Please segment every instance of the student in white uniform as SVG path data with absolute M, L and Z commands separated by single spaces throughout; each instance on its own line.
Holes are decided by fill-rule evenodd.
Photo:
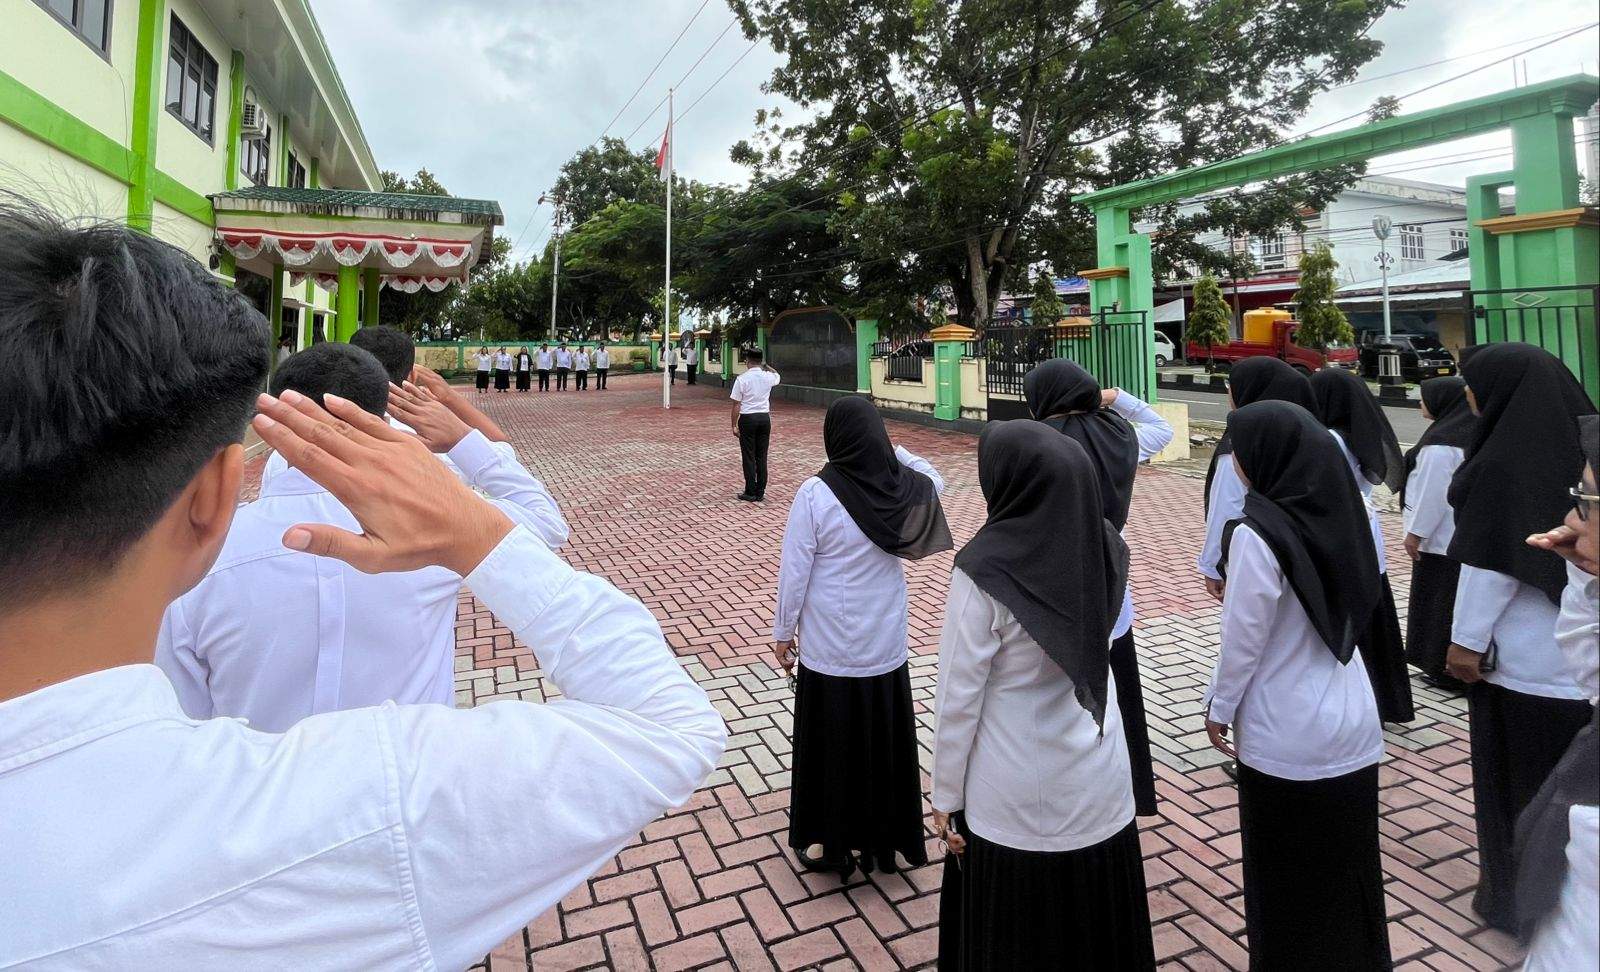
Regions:
M 515 356 L 516 382 L 516 389 L 519 393 L 529 391 L 531 387 L 532 357 L 526 347 L 520 347 Z
M 1569 489 L 1579 480 L 1583 466 L 1577 419 L 1596 410 L 1570 371 L 1550 353 L 1527 343 L 1485 345 L 1462 364 L 1470 402 L 1479 419 L 1465 459 L 1453 478 L 1448 496 L 1456 515 L 1456 530 L 1448 554 L 1461 564 L 1446 669 L 1471 686 L 1468 697 L 1480 878 L 1472 906 L 1491 926 L 1512 932 L 1515 926 L 1513 825 L 1590 715 L 1585 693 L 1571 677 L 1554 636 L 1566 574 L 1560 561 L 1524 542 L 1560 519 L 1570 507 Z
M 849 876 L 858 865 L 851 852 L 862 851 L 862 869 L 898 872 L 897 852 L 913 867 L 926 863 L 916 727 L 907 656 L 907 592 L 902 560 L 918 560 L 954 546 L 938 499 L 944 481 L 928 462 L 891 443 L 883 422 L 870 400 L 853 396 L 833 402 L 825 416 L 823 435 L 828 464 L 801 485 L 791 506 L 784 537 L 773 630 L 775 658 L 795 679 L 793 778 L 790 801 L 789 843 L 805 868 Z
M 1518 861 L 1517 894 L 1519 932 L 1531 941 L 1524 972 L 1551 972 L 1600 968 L 1600 708 L 1600 621 L 1600 473 L 1600 420 L 1592 416 L 1581 419 L 1581 440 L 1587 465 L 1582 482 L 1574 487 L 1573 505 L 1560 528 L 1529 538 L 1529 543 L 1567 559 L 1567 580 L 1555 634 L 1574 679 L 1588 695 L 1591 718 L 1518 821 L 1516 846 Z
M 535 365 L 538 375 L 538 391 L 545 392 L 550 391 L 550 373 L 554 366 L 554 356 L 547 343 L 541 343 L 535 357 Z
M 486 347 L 482 347 L 475 356 L 476 364 L 476 388 L 478 393 L 482 394 L 488 392 L 494 360 Z
M 573 359 L 572 353 L 563 341 L 558 347 L 555 353 L 555 359 L 557 379 L 557 390 L 567 390 L 568 376 L 572 367 Z
M 330 401 L 336 419 L 308 401 L 257 400 L 267 369 L 267 327 L 261 315 L 185 253 L 146 235 L 105 225 L 69 231 L 34 211 L 0 211 L 0 336 L 29 347 L 69 334 L 77 352 L 55 359 L 95 380 L 38 382 L 29 356 L 0 356 L 11 421 L 37 434 L 0 441 L 0 848 L 0 968 L 207 968 L 270 962 L 284 968 L 463 968 L 547 910 L 609 860 L 663 810 L 687 800 L 721 755 L 726 730 L 709 701 L 673 656 L 649 611 L 602 579 L 576 571 L 448 472 L 420 442 L 347 403 Z M 231 719 L 195 720 L 184 715 L 164 674 L 150 662 L 165 606 L 202 578 L 224 543 L 244 472 L 242 434 L 255 407 L 257 432 L 351 509 L 362 535 L 319 524 L 289 530 L 287 544 L 373 572 L 440 566 L 454 571 L 519 638 L 538 647 L 540 665 L 564 696 L 556 703 L 498 702 L 470 710 L 392 705 L 313 716 L 279 736 Z
M 1384 722 L 1407 723 L 1415 717 L 1411 686 L 1394 599 L 1387 573 L 1381 521 L 1371 498 L 1373 486 L 1383 482 L 1396 494 L 1405 486 L 1405 469 L 1397 438 L 1383 409 L 1362 378 L 1338 368 L 1323 368 L 1309 379 L 1317 406 L 1315 415 L 1338 441 L 1367 509 L 1369 527 L 1377 553 L 1380 571 L 1380 598 L 1366 630 L 1358 641 L 1364 662 L 1372 679 L 1379 716 Z
M 1137 465 L 1159 453 L 1172 439 L 1172 427 L 1139 398 L 1118 389 L 1103 391 L 1096 380 L 1082 367 L 1067 359 L 1055 359 L 1039 364 L 1024 379 L 1024 393 L 1033 416 L 1079 442 L 1089 454 L 1098 471 L 1105 517 L 1121 532 L 1127 523 Z M 1130 584 L 1113 631 L 1111 662 L 1128 750 L 1137 812 L 1141 817 L 1158 814 L 1153 767 L 1136 651 L 1132 630 L 1133 614 Z
M 243 717 L 260 730 L 280 733 L 309 715 L 385 702 L 454 704 L 455 615 L 461 577 L 441 567 L 371 576 L 333 560 L 307 558 L 282 546 L 283 533 L 300 522 L 355 525 L 349 510 L 302 472 L 290 467 L 263 486 L 260 498 L 238 510 L 217 561 L 200 584 L 167 607 L 156 646 L 156 662 L 171 680 L 183 709 L 193 718 Z M 273 395 L 292 390 L 319 402 L 332 393 L 382 417 L 386 409 L 402 417 L 433 451 L 448 455 L 466 483 L 484 491 L 500 509 L 554 549 L 566 539 L 566 526 L 552 498 L 526 470 L 413 384 L 391 393 L 386 374 L 370 353 L 351 345 L 327 342 L 295 356 L 272 376 Z
M 1413 563 L 1406 634 L 1406 659 L 1433 687 L 1453 691 L 1466 688 L 1444 670 L 1460 566 L 1446 554 L 1455 530 L 1455 517 L 1447 497 L 1450 480 L 1464 458 L 1464 449 L 1469 445 L 1477 422 L 1466 400 L 1464 379 L 1453 376 L 1430 379 L 1420 384 L 1420 410 L 1432 422 L 1405 456 L 1407 481 L 1400 495 L 1404 519 L 1404 546 Z
M 688 385 L 695 385 L 699 363 L 698 346 L 696 341 L 692 337 L 682 345 L 680 356 L 685 369 L 686 381 Z
M 602 341 L 597 347 L 594 357 L 595 379 L 596 377 L 595 387 L 597 391 L 606 390 L 608 373 L 610 368 L 610 352 Z
M 585 347 L 580 345 L 576 350 L 573 357 L 573 364 L 575 375 L 575 381 L 576 391 L 588 390 L 588 375 L 590 364 L 589 352 Z
M 931 800 L 935 831 L 948 842 L 940 904 L 939 969 L 1155 969 L 1151 927 L 1125 740 L 1109 658 L 1109 642 L 1126 583 L 1128 548 L 1104 516 L 1097 471 L 1081 444 L 1035 421 L 991 422 L 978 443 L 978 468 L 989 519 L 955 558 L 941 639 Z
M 513 360 L 506 347 L 502 347 L 496 355 L 495 360 L 495 377 L 494 386 L 497 393 L 509 392 L 511 371 L 513 365 Z
M 670 384 L 675 386 L 680 356 L 677 345 L 664 341 L 661 356 L 661 364 L 669 373 Z
M 1383 755 L 1382 726 L 1357 643 L 1381 594 L 1364 502 L 1353 481 L 1328 472 L 1344 465 L 1339 448 L 1309 411 L 1287 402 L 1260 401 L 1230 413 L 1231 459 L 1247 489 L 1242 516 L 1225 540 L 1226 576 L 1219 655 L 1206 699 L 1206 728 L 1214 747 L 1237 759 L 1246 929 L 1253 969 L 1388 970 L 1391 966 L 1379 846 L 1378 765 Z
M 767 463 L 771 432 L 770 403 L 771 390 L 781 382 L 778 372 L 766 365 L 759 348 L 745 351 L 747 370 L 736 379 L 731 389 L 733 429 L 739 440 L 745 489 L 736 498 L 749 502 L 763 502 L 767 482 Z

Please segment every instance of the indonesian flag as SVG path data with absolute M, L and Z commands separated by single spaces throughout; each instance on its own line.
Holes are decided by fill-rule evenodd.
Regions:
M 664 134 L 655 162 L 660 177 L 664 182 L 670 178 L 669 161 L 671 130 L 671 123 L 669 122 Z

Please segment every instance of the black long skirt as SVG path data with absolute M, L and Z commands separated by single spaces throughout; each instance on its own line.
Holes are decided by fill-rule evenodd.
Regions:
M 1517 817 L 1527 807 L 1589 717 L 1590 707 L 1586 700 L 1554 699 L 1517 692 L 1482 680 L 1469 687 L 1468 706 L 1479 865 L 1479 882 L 1472 906 L 1492 926 L 1511 933 L 1516 933 L 1514 834 Z
M 516 372 L 516 389 L 519 391 L 526 391 L 530 390 L 531 384 L 531 375 L 530 371 L 520 370 Z
M 941 972 L 1033 969 L 1154 970 L 1155 962 L 1146 886 L 1137 827 L 1134 822 L 1102 843 L 1064 853 L 1016 850 L 973 835 L 958 813 L 956 823 L 968 842 L 962 856 L 945 855 L 941 895 L 938 966 Z
M 489 386 L 490 372 L 485 370 L 480 370 L 476 372 L 476 388 L 479 390 L 486 390 Z
M 1152 758 L 1134 637 L 1131 629 L 1112 642 L 1109 659 L 1126 741 L 1137 816 L 1152 816 L 1158 813 Z
M 505 369 L 496 369 L 495 374 L 494 387 L 498 390 L 507 390 L 509 387 L 509 380 L 510 372 Z
M 1413 568 L 1411 578 L 1405 654 L 1408 663 L 1440 684 L 1464 689 L 1466 685 L 1449 675 L 1445 667 L 1446 655 L 1450 643 L 1456 590 L 1461 565 L 1447 556 L 1423 552 Z
M 1237 768 L 1246 920 L 1251 969 L 1272 972 L 1279 970 L 1386 970 L 1392 968 L 1379 849 L 1378 768 L 1377 764 L 1341 776 L 1313 781 L 1289 781 L 1254 770 L 1241 762 Z
M 790 846 L 801 850 L 818 843 L 830 859 L 857 850 L 885 862 L 896 851 L 913 867 L 927 862 L 915 720 L 907 663 L 882 675 L 863 677 L 829 676 L 797 666 L 789 840 Z
M 1392 590 L 1387 574 L 1382 574 L 1380 598 L 1364 637 L 1358 643 L 1372 686 L 1381 721 L 1388 723 L 1407 723 L 1415 717 L 1410 679 Z

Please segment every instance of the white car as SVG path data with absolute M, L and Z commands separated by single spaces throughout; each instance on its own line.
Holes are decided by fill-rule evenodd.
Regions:
M 1153 351 L 1154 363 L 1156 367 L 1164 367 L 1178 359 L 1173 343 L 1165 334 L 1155 330 L 1153 338 Z

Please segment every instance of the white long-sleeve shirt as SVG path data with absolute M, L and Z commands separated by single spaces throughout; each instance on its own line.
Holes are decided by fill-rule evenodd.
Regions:
M 1209 719 L 1232 726 L 1240 762 L 1266 774 L 1293 781 L 1337 777 L 1379 762 L 1383 754 L 1382 730 L 1370 682 L 1359 650 L 1342 666 L 1317 633 L 1270 547 L 1247 523 L 1239 525 L 1232 536 L 1227 567 L 1228 578 L 1221 622 L 1220 650 L 1206 698 Z
M 1418 451 L 1415 464 L 1407 480 L 1403 518 L 1405 532 L 1422 538 L 1419 548 L 1422 553 L 1446 555 L 1455 531 L 1454 513 L 1447 496 L 1451 479 L 1464 458 L 1464 451 L 1456 446 L 1428 445 Z
M 554 358 L 552 353 L 548 350 L 541 350 L 536 355 L 535 370 L 547 371 L 552 370 Z
M 866 677 L 892 671 L 907 661 L 907 591 L 902 560 L 887 553 L 866 537 L 828 486 L 815 476 L 802 483 L 792 503 L 783 541 L 773 632 L 774 641 L 787 641 L 799 634 L 801 664 L 813 671 L 832 676 Z M 901 465 L 930 477 L 937 493 L 943 493 L 944 481 L 931 464 L 898 445 L 894 452 Z
M 487 354 L 479 354 L 475 356 L 476 358 L 476 370 L 482 372 L 490 371 L 493 361 L 493 357 Z
M 1344 456 L 1353 478 L 1362 496 L 1368 519 L 1377 557 L 1380 573 L 1386 573 L 1386 563 L 1387 557 L 1380 519 L 1372 498 L 1373 485 L 1362 472 L 1358 460 L 1338 433 L 1330 431 Z
M 512 356 L 508 353 L 496 355 L 495 362 L 496 368 L 503 371 L 509 371 L 512 366 Z
M 940 647 L 940 677 L 936 695 L 932 807 L 943 812 L 965 811 L 967 826 L 984 839 L 1024 851 L 1065 851 L 1090 846 L 1112 837 L 1132 821 L 1135 810 L 1126 745 L 1113 678 L 1108 672 L 1103 731 L 1075 698 L 1073 682 L 1023 629 L 1010 610 L 975 585 L 958 567 L 953 571 Z
M 1133 425 L 1139 449 L 1139 462 L 1144 463 L 1149 461 L 1170 443 L 1174 433 L 1169 423 L 1147 403 L 1127 392 L 1119 389 L 1117 396 L 1110 406 L 1112 410 L 1126 419 Z M 1121 637 L 1130 630 L 1135 617 L 1131 583 L 1125 586 L 1123 602 L 1112 632 L 1113 639 Z
M 1563 592 L 1558 618 L 1554 631 L 1554 637 L 1566 661 L 1567 670 L 1572 679 L 1594 704 L 1600 703 L 1600 580 L 1568 562 L 1567 567 L 1568 583 Z
M 233 719 L 193 720 L 184 714 L 159 668 L 127 665 L 79 677 L 0 704 L 0 965 L 46 969 L 215 967 L 460 969 L 477 960 L 586 879 L 662 811 L 687 800 L 724 751 L 725 727 L 705 695 L 674 659 L 651 612 L 600 578 L 574 571 L 519 526 L 467 577 L 467 584 L 516 635 L 537 648 L 543 669 L 566 697 L 553 703 L 497 702 L 469 710 L 389 705 L 314 716 L 281 735 L 264 733 Z
M 598 370 L 608 370 L 610 365 L 610 352 L 604 349 L 597 349 L 594 356 L 594 367 Z
M 218 559 L 201 583 L 167 607 L 154 658 L 172 682 L 183 710 L 194 718 L 243 717 L 258 729 L 280 733 L 309 715 L 385 702 L 453 704 L 456 601 L 463 579 L 440 566 L 402 573 L 366 574 L 337 560 L 307 556 L 282 546 L 284 532 L 297 523 L 320 522 L 358 531 L 356 520 L 337 499 L 298 470 L 288 469 L 263 487 L 261 498 L 238 510 Z M 507 459 L 474 430 L 451 454 L 467 481 L 500 498 L 490 501 L 553 547 L 566 537 L 566 526 L 549 494 L 520 465 Z
M 572 363 L 572 354 L 569 350 L 563 349 L 558 349 L 555 355 L 555 359 L 557 368 L 570 368 Z
M 1474 652 L 1487 653 L 1491 645 L 1495 646 L 1495 670 L 1483 673 L 1484 680 L 1522 694 L 1561 699 L 1587 699 L 1587 693 L 1576 681 L 1554 636 L 1559 611 L 1540 590 L 1507 574 L 1463 564 L 1459 574 L 1452 628 L 1452 641 Z

